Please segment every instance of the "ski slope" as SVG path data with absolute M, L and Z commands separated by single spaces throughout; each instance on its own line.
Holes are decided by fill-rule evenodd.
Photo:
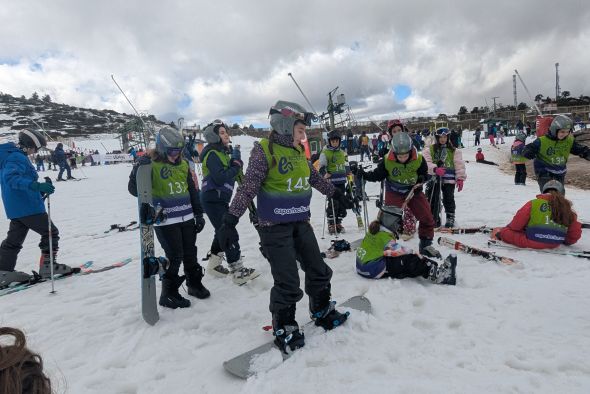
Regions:
M 141 320 L 138 232 L 102 234 L 115 222 L 124 225 L 136 219 L 136 200 L 126 192 L 130 164 L 83 167 L 88 178 L 78 182 L 60 182 L 51 200 L 53 218 L 61 233 L 59 262 L 74 265 L 93 259 L 96 267 L 131 256 L 133 264 L 104 273 L 56 281 L 57 294 L 49 295 L 49 283 L 0 298 L 0 325 L 19 327 L 26 332 L 30 347 L 40 353 L 57 392 L 92 394 L 103 393 L 327 393 L 436 392 L 459 393 L 590 393 L 590 296 L 590 261 L 573 257 L 555 256 L 527 250 L 515 251 L 497 250 L 522 262 L 512 268 L 458 253 L 457 287 L 445 287 L 417 279 L 371 281 L 356 275 L 352 251 L 327 261 L 334 271 L 332 286 L 335 301 L 362 294 L 372 301 L 373 315 L 353 313 L 345 325 L 332 332 L 309 336 L 305 349 L 270 371 L 243 382 L 226 373 L 221 363 L 272 338 L 260 328 L 271 323 L 268 301 L 272 280 L 268 264 L 258 252 L 258 236 L 245 215 L 238 225 L 246 265 L 257 269 L 263 275 L 241 288 L 233 285 L 230 279 L 203 278 L 212 295 L 207 301 L 190 297 L 193 306 L 183 310 L 160 309 L 161 320 L 152 328 Z M 537 184 L 529 180 L 527 187 L 514 186 L 512 176 L 503 174 L 498 168 L 474 163 L 475 147 L 463 149 L 468 177 L 463 192 L 456 193 L 458 226 L 505 225 L 520 206 L 535 196 Z M 26 271 L 37 268 L 39 236 L 31 232 L 26 241 L 16 269 Z M 312 201 L 312 222 L 322 249 L 330 247 L 330 237 L 322 238 L 324 197 L 315 191 Z M 590 191 L 567 188 L 567 194 L 582 219 L 590 219 Z M 207 254 L 213 230 L 209 223 L 198 237 L 199 259 Z M 343 237 L 351 241 L 362 236 L 350 211 L 344 222 L 348 231 Z M 508 154 L 511 138 L 499 150 L 483 145 L 487 160 L 497 160 Z M 486 247 L 485 234 L 452 236 L 475 246 Z M 234 143 L 241 144 L 245 162 L 254 139 L 236 136 Z M 307 320 L 307 296 L 298 305 L 297 317 L 301 324 Z M 590 233 L 585 229 L 581 241 L 572 248 L 590 250 Z M 0 234 L 7 233 L 8 220 L 0 219 Z M 367 194 L 378 194 L 378 184 L 369 184 Z M 369 204 L 370 216 L 375 217 L 376 209 L 373 200 Z M 407 243 L 417 249 L 416 237 Z M 445 257 L 451 250 L 439 248 Z

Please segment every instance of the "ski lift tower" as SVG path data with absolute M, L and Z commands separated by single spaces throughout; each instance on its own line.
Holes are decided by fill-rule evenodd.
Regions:
M 149 146 L 150 142 L 153 138 L 155 131 L 154 124 L 148 118 L 147 114 L 142 113 L 141 117 L 137 117 L 127 122 L 120 127 L 118 131 L 121 145 L 123 151 L 126 152 L 132 147 L 137 150 L 141 149 L 146 151 Z
M 345 95 L 341 94 L 336 95 L 338 88 L 337 87 L 328 93 L 328 104 L 327 111 L 319 115 L 319 118 L 324 122 L 330 121 L 326 126 L 327 129 L 332 130 L 339 128 L 351 128 L 356 125 L 356 121 L 350 107 L 346 102 Z

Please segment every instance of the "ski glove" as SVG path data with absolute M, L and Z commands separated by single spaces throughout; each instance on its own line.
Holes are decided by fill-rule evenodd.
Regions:
M 226 212 L 223 217 L 221 226 L 218 231 L 218 240 L 221 246 L 224 251 L 231 250 L 239 247 L 238 243 L 239 239 L 239 235 L 236 229 L 236 226 L 240 218 Z
M 195 216 L 195 230 L 197 234 L 201 232 L 203 229 L 205 225 L 205 220 L 202 215 L 198 216 Z
M 340 189 L 336 188 L 334 194 L 330 197 L 333 199 L 337 201 L 340 205 L 346 209 L 350 209 L 353 208 L 354 204 Z
M 232 150 L 231 155 L 231 159 L 233 160 L 237 160 L 241 162 L 241 153 L 239 149 L 235 147 Z
M 462 179 L 458 179 L 456 180 L 457 190 L 459 192 L 461 192 L 463 188 L 464 184 L 464 180 Z
M 435 174 L 440 177 L 444 176 L 445 174 L 445 168 L 443 167 L 436 167 L 435 170 Z
M 46 194 L 50 194 L 54 193 L 55 189 L 55 188 L 51 183 L 47 182 L 40 183 L 35 181 L 30 184 L 29 188 L 34 191 L 37 191 Z

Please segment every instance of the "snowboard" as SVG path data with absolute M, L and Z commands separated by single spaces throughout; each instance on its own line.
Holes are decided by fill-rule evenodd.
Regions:
M 154 243 L 154 234 L 153 223 L 148 223 L 142 219 L 142 204 L 148 204 L 152 207 L 152 169 L 151 164 L 145 164 L 138 167 L 136 175 L 136 179 L 138 198 L 138 206 L 140 229 L 140 243 L 141 261 L 140 259 L 141 298 L 142 316 L 146 323 L 153 325 L 157 323 L 159 319 L 159 315 L 157 305 L 156 282 L 151 267 L 157 259 L 155 258 Z
M 239 378 L 246 379 L 262 371 L 252 370 L 252 365 L 259 358 L 270 352 L 277 352 L 282 355 L 283 361 L 287 360 L 292 353 L 285 354 L 278 349 L 273 340 L 224 362 L 223 365 L 226 371 Z M 349 308 L 367 313 L 371 313 L 371 304 L 369 300 L 363 296 L 355 296 L 338 305 L 339 308 Z M 314 325 L 314 321 L 312 319 L 301 327 L 304 330 Z M 306 349 L 304 347 L 295 351 L 297 352 Z M 310 332 L 322 332 L 320 329 Z

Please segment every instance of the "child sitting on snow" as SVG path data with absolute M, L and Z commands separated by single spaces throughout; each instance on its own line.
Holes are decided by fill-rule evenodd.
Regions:
M 416 253 L 398 243 L 397 238 L 402 221 L 402 211 L 399 207 L 383 205 L 380 209 L 377 220 L 370 223 L 369 229 L 356 253 L 356 269 L 358 274 L 366 278 L 377 279 L 387 277 L 399 279 L 410 277 L 423 277 L 439 284 L 455 285 L 456 281 L 455 275 L 457 260 L 456 255 L 451 254 L 440 264 L 431 259 Z
M 485 159 L 484 155 L 482 151 L 482 148 L 478 148 L 477 150 L 476 157 L 476 162 L 479 163 L 491 165 L 499 165 L 494 162 L 485 160 Z

